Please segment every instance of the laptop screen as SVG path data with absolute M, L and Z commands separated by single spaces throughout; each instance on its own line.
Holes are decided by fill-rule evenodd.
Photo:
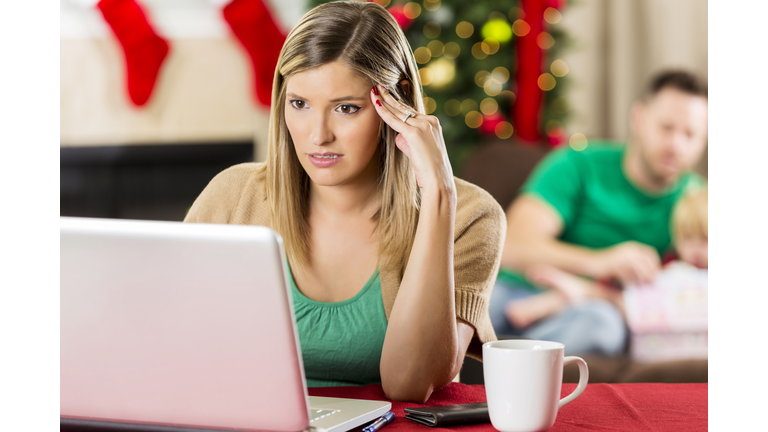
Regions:
M 282 252 L 282 240 L 266 227 L 77 218 L 61 217 L 61 418 L 182 426 L 215 429 L 305 430 L 308 425 L 307 397 Z

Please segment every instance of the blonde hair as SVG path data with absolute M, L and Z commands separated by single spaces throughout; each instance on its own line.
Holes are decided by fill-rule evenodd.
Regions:
M 677 203 L 673 211 L 672 220 L 672 230 L 673 238 L 676 242 L 683 239 L 704 237 L 702 238 L 708 238 L 708 199 L 707 186 L 702 186 L 704 187 L 688 190 L 685 194 Z
M 266 177 L 266 192 L 273 228 L 283 237 L 288 260 L 292 266 L 306 266 L 309 262 L 309 228 L 307 220 L 310 179 L 299 162 L 285 119 L 286 85 L 291 76 L 335 61 L 341 62 L 359 75 L 385 87 L 398 99 L 421 113 L 425 113 L 417 67 L 410 46 L 398 24 L 389 12 L 378 4 L 362 2 L 333 2 L 320 5 L 310 10 L 290 32 L 281 51 L 274 77 L 270 116 L 267 160 L 263 167 Z M 392 265 L 403 273 L 412 247 L 419 213 L 420 197 L 411 163 L 395 145 L 396 132 L 382 121 L 379 133 L 378 157 L 380 161 L 378 182 L 382 205 L 373 217 L 377 224 L 379 248 L 379 265 L 385 264 Z

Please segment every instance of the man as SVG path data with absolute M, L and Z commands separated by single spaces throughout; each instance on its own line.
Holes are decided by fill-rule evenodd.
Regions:
M 526 322 L 525 310 L 513 306 L 527 303 L 518 301 L 544 291 L 530 282 L 529 278 L 542 282 L 548 278 L 546 269 L 571 273 L 594 279 L 625 284 L 651 282 L 661 267 L 661 257 L 671 246 L 669 223 L 672 208 L 688 186 L 704 183 L 691 170 L 700 158 L 707 144 L 707 85 L 687 72 L 674 71 L 662 73 L 653 79 L 645 96 L 632 106 L 630 139 L 626 145 L 589 142 L 586 149 L 577 151 L 567 147 L 553 151 L 538 165 L 507 212 L 507 232 L 501 263 L 502 269 L 492 295 L 489 309 L 496 333 L 563 342 L 568 353 L 590 353 L 615 354 L 623 351 L 626 341 L 626 330 L 621 313 L 612 303 L 602 300 L 592 300 L 567 306 L 565 310 L 532 323 Z

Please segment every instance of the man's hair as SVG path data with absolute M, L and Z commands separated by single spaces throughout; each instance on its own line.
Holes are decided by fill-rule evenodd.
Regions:
M 657 74 L 650 82 L 646 92 L 646 100 L 653 97 L 663 90 L 669 88 L 677 90 L 687 94 L 708 98 L 708 90 L 707 83 L 697 76 L 689 72 L 681 70 L 668 70 Z

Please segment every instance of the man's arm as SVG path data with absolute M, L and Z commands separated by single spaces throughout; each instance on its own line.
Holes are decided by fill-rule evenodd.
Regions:
M 561 242 L 557 239 L 564 229 L 563 221 L 559 213 L 552 206 L 538 198 L 529 194 L 522 194 L 513 203 L 507 211 L 507 231 L 500 266 L 523 272 L 530 266 L 536 264 L 547 264 L 568 272 L 597 279 L 608 278 L 615 278 L 625 283 L 643 283 L 652 281 L 660 266 L 659 259 L 652 247 L 635 242 L 625 242 L 609 248 L 597 250 Z
M 507 232 L 501 260 L 501 266 L 524 272 L 530 265 L 539 264 L 548 264 L 568 272 L 590 276 L 595 273 L 594 257 L 595 253 L 589 249 L 564 243 L 556 239 L 563 231 L 563 222 L 560 215 L 550 205 L 535 197 L 524 193 L 514 201 L 507 211 Z

